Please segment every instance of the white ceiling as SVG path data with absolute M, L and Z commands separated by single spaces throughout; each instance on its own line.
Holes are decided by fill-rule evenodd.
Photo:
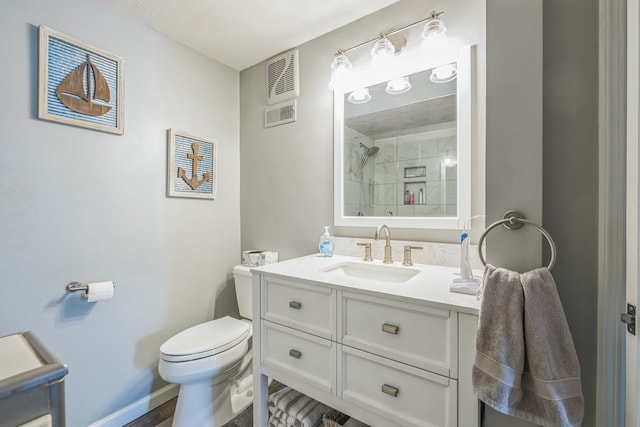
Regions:
M 159 32 L 188 46 L 236 70 L 242 70 L 284 51 L 288 50 L 394 3 L 400 0 L 101 0 L 123 14 L 131 16 Z

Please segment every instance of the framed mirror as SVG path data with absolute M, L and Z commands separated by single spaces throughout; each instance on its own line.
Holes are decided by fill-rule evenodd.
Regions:
M 382 222 L 390 226 L 406 228 L 461 229 L 470 216 L 471 194 L 471 83 L 472 79 L 471 46 L 460 48 L 457 55 L 438 61 L 432 61 L 428 68 L 415 70 L 398 79 L 375 82 L 363 88 L 352 88 L 344 93 L 334 92 L 334 223 L 339 226 L 376 226 Z

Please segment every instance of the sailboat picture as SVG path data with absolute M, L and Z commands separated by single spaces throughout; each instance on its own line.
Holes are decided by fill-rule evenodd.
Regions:
M 72 38 L 62 33 L 41 25 L 39 29 L 38 114 L 39 119 L 82 127 L 117 134 L 124 134 L 124 62 L 123 58 L 101 49 Z
M 96 66 L 91 62 L 89 54 L 86 54 L 86 61 L 75 69 L 61 82 L 56 91 L 57 97 L 70 109 L 77 112 L 94 116 L 100 116 L 105 114 L 112 108 L 108 103 L 110 100 L 110 91 L 108 83 Z

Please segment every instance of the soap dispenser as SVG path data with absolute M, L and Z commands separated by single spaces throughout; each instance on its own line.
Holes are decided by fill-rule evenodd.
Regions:
M 321 236 L 319 245 L 320 255 L 323 257 L 332 257 L 334 250 L 334 246 L 333 239 L 329 232 L 329 226 L 324 226 L 325 231 Z

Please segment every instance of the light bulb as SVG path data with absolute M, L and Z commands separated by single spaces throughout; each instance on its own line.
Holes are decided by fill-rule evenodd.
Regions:
M 456 64 L 452 63 L 435 68 L 431 71 L 430 80 L 435 83 L 444 83 L 449 82 L 453 80 L 457 77 L 457 71 Z
M 391 62 L 395 54 L 395 48 L 393 45 L 393 43 L 384 36 L 381 36 L 374 44 L 371 51 L 372 60 L 374 67 L 385 66 Z
M 404 76 L 406 77 L 401 77 L 390 80 L 387 84 L 386 91 L 389 94 L 401 94 L 406 92 L 411 89 L 411 84 L 408 77 Z
M 349 103 L 356 104 L 362 104 L 371 101 L 371 96 L 368 88 L 360 88 L 350 93 L 347 99 Z
M 438 17 L 444 12 L 437 13 L 433 11 L 430 16 L 425 25 L 424 29 L 422 33 L 422 38 L 428 40 L 441 40 L 446 38 L 447 30 L 445 25 L 443 21 Z
M 331 65 L 331 76 L 329 86 L 330 90 L 337 90 L 342 91 L 346 87 L 352 65 L 349 60 L 343 52 L 339 52 L 339 53 L 335 55 L 334 59 Z
M 444 159 L 443 160 L 445 167 L 451 167 L 457 165 L 457 161 L 451 157 L 448 151 Z

